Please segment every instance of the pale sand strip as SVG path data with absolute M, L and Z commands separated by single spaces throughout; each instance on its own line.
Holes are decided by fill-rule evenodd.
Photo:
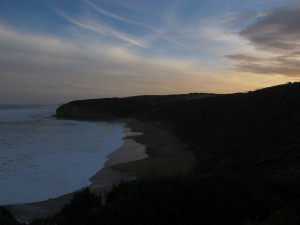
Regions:
M 134 173 L 138 178 L 181 176 L 186 176 L 192 168 L 195 161 L 195 158 L 191 151 L 187 151 L 187 146 L 179 141 L 167 128 L 164 128 L 165 124 L 143 122 L 135 120 L 129 119 L 125 121 L 128 126 L 135 130 L 143 132 L 143 135 L 134 136 L 130 138 L 146 146 L 146 152 L 149 156 L 147 158 L 119 164 L 111 166 L 115 170 L 130 173 Z
M 124 163 L 140 160 L 149 157 L 146 153 L 146 147 L 132 139 L 126 139 L 133 136 L 140 135 L 143 133 L 131 132 L 129 128 L 126 128 L 126 132 L 124 140 L 124 144 L 118 149 L 108 155 L 108 159 L 105 163 L 103 168 L 99 171 L 92 177 L 90 179 L 91 182 L 90 189 L 99 192 L 99 188 L 103 189 L 104 188 L 109 190 L 112 186 L 114 184 L 124 181 L 135 179 L 136 177 L 134 173 L 126 173 L 117 171 L 112 169 L 113 166 Z

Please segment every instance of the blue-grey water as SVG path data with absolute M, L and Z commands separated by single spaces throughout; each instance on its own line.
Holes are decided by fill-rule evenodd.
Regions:
M 0 205 L 33 202 L 44 200 L 77 190 L 89 184 L 89 178 L 95 174 L 103 165 L 106 160 L 107 155 L 122 145 L 123 128 L 120 124 L 101 122 L 92 122 L 65 120 L 58 119 L 51 117 L 55 112 L 56 106 L 20 106 L 0 105 Z

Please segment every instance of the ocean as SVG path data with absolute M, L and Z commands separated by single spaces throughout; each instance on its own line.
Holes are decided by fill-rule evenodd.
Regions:
M 104 165 L 107 155 L 115 150 L 123 144 L 123 133 L 124 129 L 122 124 L 90 121 L 80 121 L 57 119 L 51 116 L 55 114 L 56 106 L 32 106 L 10 105 L 0 105 L 0 205 L 16 204 L 41 201 L 75 191 L 90 184 L 89 179 L 92 176 Z

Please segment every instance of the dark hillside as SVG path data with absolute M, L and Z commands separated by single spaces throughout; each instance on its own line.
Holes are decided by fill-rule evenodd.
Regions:
M 43 222 L 37 222 L 32 224 L 87 224 L 91 225 L 107 224 L 171 224 L 240 225 L 294 225 L 299 224 L 300 210 L 300 83 L 290 83 L 246 93 L 241 93 L 225 95 L 208 95 L 200 94 L 161 96 L 142 96 L 125 98 L 102 99 L 79 101 L 75 101 L 62 106 L 57 110 L 57 117 L 77 119 L 95 119 L 134 118 L 165 127 L 187 145 L 197 158 L 194 168 L 188 177 L 144 179 L 118 185 L 107 195 L 107 205 L 94 205 L 86 211 L 85 215 L 78 217 L 77 212 L 81 207 L 72 209 L 72 202 L 69 207 L 69 213 L 62 212 Z M 77 214 L 78 220 L 74 221 L 70 218 Z
M 67 104 L 63 105 L 57 109 L 57 116 L 60 117 L 78 119 L 112 119 L 128 117 L 140 118 L 141 119 L 152 113 L 160 104 L 164 103 L 168 103 L 180 100 L 198 99 L 217 95 L 212 94 L 190 93 L 192 94 L 178 95 L 152 95 L 138 96 L 123 98 L 107 98 L 101 99 L 79 100 L 71 102 Z
M 172 102 L 163 104 L 151 115 L 151 119 L 162 121 L 170 125 L 177 136 L 190 146 L 190 148 L 198 158 L 198 162 L 194 172 L 198 174 L 207 173 L 222 173 L 226 172 L 235 173 L 244 173 L 248 175 L 259 176 L 265 176 L 280 179 L 285 179 L 294 174 L 295 169 L 300 169 L 300 87 L 299 83 L 295 83 L 261 90 L 244 94 L 236 94 L 196 100 Z
M 231 173 L 280 179 L 290 179 L 296 175 L 300 169 L 300 83 L 291 83 L 246 93 L 242 93 L 226 95 L 210 95 L 200 94 L 157 96 L 141 96 L 125 98 L 100 99 L 76 101 L 64 105 L 57 110 L 57 116 L 62 117 L 92 119 L 111 119 L 123 117 L 129 117 L 147 121 L 159 122 L 167 127 L 188 146 L 198 158 L 194 173 L 200 175 Z

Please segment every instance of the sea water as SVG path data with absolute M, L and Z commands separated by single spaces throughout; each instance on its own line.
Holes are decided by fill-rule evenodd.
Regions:
M 78 121 L 57 119 L 51 116 L 55 113 L 56 106 L 18 106 L 0 105 L 0 205 L 25 203 L 41 201 L 68 193 L 89 185 L 89 178 L 92 176 L 102 167 L 106 160 L 106 156 L 122 145 L 123 127 L 119 124 L 113 123 Z

